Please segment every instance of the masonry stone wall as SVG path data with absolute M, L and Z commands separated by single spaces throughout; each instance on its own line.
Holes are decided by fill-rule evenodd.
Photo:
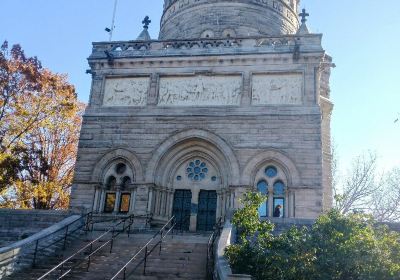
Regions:
M 299 25 L 297 14 L 297 1 L 290 1 L 246 0 L 226 1 L 216 0 L 182 0 L 166 3 L 163 16 L 161 22 L 160 39 L 180 39 L 214 37 L 241 37 L 263 35 L 283 35 L 296 33 Z
M 26 210 L 4 209 L 0 209 L 0 247 L 3 247 L 14 242 L 24 239 L 36 233 L 57 223 L 71 215 L 69 211 L 58 211 L 36 210 Z
M 321 34 L 283 35 L 297 31 L 298 19 L 291 25 L 286 22 L 297 7 L 297 1 L 237 1 L 192 1 L 168 1 L 162 21 L 161 40 L 94 43 L 89 62 L 93 79 L 89 103 L 83 121 L 70 208 L 84 208 L 102 212 L 108 196 L 114 207 L 106 211 L 118 212 L 123 192 L 129 201 L 129 213 L 142 214 L 149 212 L 162 221 L 171 216 L 174 191 L 179 188 L 191 190 L 191 229 L 196 220 L 199 190 L 217 191 L 216 216 L 222 218 L 229 209 L 240 207 L 240 198 L 247 190 L 256 189 L 260 172 L 265 173 L 267 165 L 277 165 L 285 186 L 282 194 L 285 217 L 315 218 L 324 210 L 331 206 L 329 167 L 330 148 L 329 119 L 325 117 L 324 103 L 320 101 L 328 89 L 324 86 L 330 74 L 321 76 L 321 64 L 331 68 L 331 59 L 321 47 Z M 213 17 L 210 7 L 225 14 L 216 24 L 213 20 L 210 26 L 223 29 L 234 23 L 248 33 L 222 38 L 201 38 L 199 23 L 207 17 Z M 204 161 L 216 175 L 205 180 L 187 180 L 184 165 L 196 157 Z M 126 185 L 119 182 L 109 184 L 105 177 L 111 167 L 119 159 L 134 173 L 133 181 Z M 278 2 L 291 11 L 283 14 L 271 9 Z M 265 30 L 272 28 L 273 32 L 252 32 L 261 27 Z M 277 180 L 270 182 L 270 193 Z M 276 36 L 266 36 L 262 34 L 279 34 Z M 169 12 L 176 4 L 175 12 Z M 176 23 L 185 23 L 180 28 Z M 198 39 L 186 39 L 194 36 Z

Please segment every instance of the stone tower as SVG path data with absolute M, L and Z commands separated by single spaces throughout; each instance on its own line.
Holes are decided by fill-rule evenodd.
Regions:
M 303 10 L 300 22 L 297 16 L 299 0 L 165 0 L 159 40 L 151 40 L 148 31 L 150 19 L 143 20 L 144 29 L 136 41 L 93 43 L 93 51 L 89 58 L 90 72 L 93 78 L 89 103 L 84 116 L 70 208 L 82 208 L 107 215 L 133 213 L 137 214 L 152 213 L 155 222 L 163 222 L 173 215 L 182 223 L 182 227 L 192 230 L 209 230 L 219 217 L 224 217 L 232 209 L 239 207 L 239 199 L 247 190 L 256 190 L 268 195 L 268 201 L 260 206 L 260 217 L 274 219 L 315 218 L 324 210 L 331 207 L 332 199 L 331 183 L 330 118 L 333 105 L 330 101 L 329 78 L 332 61 L 321 46 L 322 34 L 311 34 L 306 24 L 307 13 Z
M 159 40 L 172 39 L 187 39 L 211 37 L 230 37 L 270 36 L 295 34 L 299 27 L 299 23 L 297 13 L 298 0 L 237 0 L 233 1 L 229 0 L 165 0 L 163 15 L 161 19 L 161 28 Z

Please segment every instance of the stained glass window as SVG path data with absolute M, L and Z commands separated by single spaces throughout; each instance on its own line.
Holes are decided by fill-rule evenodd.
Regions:
M 276 167 L 274 166 L 269 166 L 265 169 L 265 173 L 267 177 L 272 178 L 276 176 L 277 176 L 278 172 Z
M 114 211 L 114 209 L 116 198 L 116 194 L 114 193 L 107 193 L 105 198 L 105 202 L 104 211 L 106 213 L 110 213 Z
M 121 213 L 125 213 L 129 212 L 130 202 L 131 194 L 129 193 L 122 193 L 121 196 L 120 203 L 120 207 L 119 212 Z
M 201 161 L 202 160 L 196 159 L 198 160 L 191 161 L 186 169 L 187 174 L 188 178 L 194 181 L 200 181 L 206 178 L 206 174 L 208 173 L 208 168 L 206 167 L 206 163 Z

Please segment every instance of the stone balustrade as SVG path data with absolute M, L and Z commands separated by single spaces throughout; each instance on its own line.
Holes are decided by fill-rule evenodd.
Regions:
M 322 34 L 313 34 L 301 36 L 292 35 L 273 37 L 258 37 L 236 38 L 205 39 L 183 40 L 173 40 L 163 41 L 159 40 L 145 41 L 126 41 L 104 42 L 94 42 L 92 54 L 89 59 L 108 59 L 138 57 L 170 56 L 199 55 L 208 55 L 213 54 L 217 55 L 226 54 L 251 53 L 268 53 L 293 52 L 297 51 L 304 52 L 318 52 L 323 51 L 321 44 Z

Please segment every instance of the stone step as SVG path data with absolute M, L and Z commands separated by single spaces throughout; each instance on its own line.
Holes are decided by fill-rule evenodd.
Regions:
M 166 279 L 170 280 L 177 279 L 187 279 L 204 280 L 206 273 L 206 261 L 208 236 L 201 234 L 184 234 L 173 236 L 167 236 L 162 244 L 161 255 L 157 247 L 148 258 L 146 276 L 142 275 L 143 271 L 143 264 L 131 275 L 126 279 L 136 279 L 151 280 Z M 109 244 L 92 257 L 89 272 L 86 271 L 87 265 L 87 260 L 79 265 L 75 269 L 68 277 L 68 279 L 79 279 L 92 280 L 110 279 L 149 239 L 153 237 L 153 233 L 137 233 L 128 237 L 127 234 L 120 234 L 113 244 L 113 249 L 111 253 Z M 55 256 L 49 257 L 46 261 L 36 268 L 23 273 L 17 273 L 13 277 L 8 279 L 36 279 L 48 271 L 62 260 L 71 255 L 91 240 L 103 233 L 101 231 L 83 236 L 75 242 L 68 243 L 67 250 L 59 253 Z M 81 254 L 78 259 L 65 264 L 65 268 L 70 267 L 84 260 L 85 254 Z M 139 255 L 138 259 L 133 261 L 128 268 L 128 271 L 134 267 L 141 259 L 144 255 L 144 251 Z M 104 243 L 97 241 L 93 249 L 97 248 Z M 149 249 L 156 243 L 154 242 L 149 245 Z

